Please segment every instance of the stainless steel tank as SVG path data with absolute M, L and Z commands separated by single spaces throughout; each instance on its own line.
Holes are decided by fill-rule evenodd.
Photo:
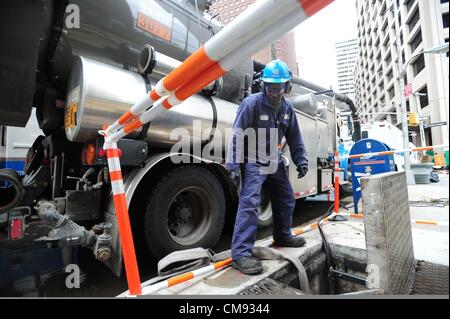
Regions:
M 179 61 L 183 61 L 216 33 L 222 27 L 201 10 L 204 6 L 204 1 L 196 1 L 200 8 L 198 14 L 194 2 L 190 1 L 170 0 L 97 0 L 93 1 L 77 0 L 68 0 L 68 4 L 77 5 L 81 13 L 80 28 L 68 28 L 62 23 L 59 27 L 64 29 L 57 43 L 52 58 L 51 77 L 55 79 L 57 86 L 66 86 L 72 62 L 79 55 L 136 72 L 138 68 L 139 54 L 145 45 L 151 45 L 156 51 Z M 227 100 L 233 103 L 238 103 L 244 92 L 250 87 L 253 74 L 253 62 L 250 58 L 246 60 L 223 77 L 223 90 L 218 94 L 219 98 Z M 250 77 L 250 81 L 245 80 Z
M 294 107 L 295 108 L 305 113 L 310 115 L 315 116 L 318 110 L 317 100 L 316 96 L 312 93 L 301 95 L 300 95 L 289 98 L 290 101 Z
M 65 129 L 67 138 L 71 141 L 80 142 L 89 142 L 95 140 L 102 125 L 112 123 L 116 120 L 147 92 L 145 81 L 139 74 L 83 57 L 78 57 L 73 66 L 69 81 L 65 109 Z M 171 109 L 163 115 L 150 123 L 147 138 L 151 145 L 169 147 L 180 141 L 181 136 L 188 137 L 193 141 L 206 143 L 213 134 L 211 145 L 226 148 L 228 141 L 226 137 L 226 128 L 231 128 L 239 105 L 215 97 L 210 98 L 199 95 L 195 95 Z

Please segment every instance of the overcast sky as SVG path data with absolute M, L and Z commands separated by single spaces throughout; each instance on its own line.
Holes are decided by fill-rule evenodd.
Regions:
M 298 60 L 300 64 L 300 77 L 304 79 L 327 88 L 331 86 L 337 90 L 335 51 L 335 43 L 341 41 L 352 39 L 357 37 L 357 30 L 356 26 L 357 18 L 355 6 L 355 0 L 336 0 L 318 13 L 301 24 L 295 29 L 296 35 L 296 48 Z

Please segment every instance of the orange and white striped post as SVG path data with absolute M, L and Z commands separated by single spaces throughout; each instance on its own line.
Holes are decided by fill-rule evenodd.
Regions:
M 334 173 L 335 171 L 334 178 L 334 212 L 337 214 L 339 214 L 340 201 L 339 187 L 340 187 L 339 182 L 339 176 L 338 174 L 340 170 L 339 165 L 339 158 L 337 150 L 335 153 L 335 160 Z
M 132 234 L 124 188 L 120 164 L 121 150 L 117 148 L 117 143 L 106 144 L 105 142 L 104 147 L 106 154 L 108 163 L 109 173 L 114 202 L 121 240 L 121 246 L 124 259 L 125 267 L 130 294 L 135 295 L 141 295 L 141 289 L 140 278 L 137 263 Z
M 113 191 L 114 199 L 121 237 L 121 241 L 127 273 L 127 278 L 131 294 L 140 294 L 139 274 L 135 254 L 131 230 L 118 157 L 117 143 L 119 139 L 139 128 L 199 91 L 204 87 L 238 65 L 243 60 L 261 49 L 269 43 L 322 9 L 334 0 L 267 0 L 259 1 L 223 29 L 189 57 L 179 66 L 158 82 L 155 88 L 134 105 L 115 122 L 107 128 L 104 128 L 98 133 L 105 137 L 104 149 L 109 153 L 108 162 L 112 184 L 115 177 Z

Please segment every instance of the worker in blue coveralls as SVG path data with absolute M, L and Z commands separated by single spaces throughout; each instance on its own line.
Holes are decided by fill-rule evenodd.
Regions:
M 273 217 L 273 233 L 274 245 L 284 247 L 301 247 L 307 242 L 303 237 L 296 237 L 291 234 L 292 215 L 295 207 L 295 199 L 291 185 L 288 179 L 285 165 L 282 159 L 280 146 L 283 142 L 283 136 L 289 146 L 292 159 L 297 168 L 299 178 L 306 176 L 308 169 L 308 162 L 306 150 L 292 104 L 283 96 L 292 89 L 292 75 L 286 63 L 278 59 L 267 64 L 263 71 L 261 81 L 261 92 L 251 95 L 244 99 L 237 112 L 233 127 L 233 133 L 228 149 L 226 164 L 229 179 L 237 186 L 242 182 L 239 197 L 239 202 L 233 235 L 231 249 L 234 268 L 245 274 L 251 275 L 261 273 L 263 269 L 261 261 L 252 257 L 252 251 L 256 238 L 258 218 L 258 208 L 260 204 L 260 193 L 263 186 L 268 191 L 272 205 Z M 251 144 L 251 130 L 255 130 L 256 142 Z M 248 150 L 256 145 L 257 150 Z

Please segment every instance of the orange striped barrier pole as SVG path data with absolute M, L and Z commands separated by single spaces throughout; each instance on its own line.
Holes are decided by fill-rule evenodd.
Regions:
M 444 226 L 449 226 L 449 223 L 447 222 L 436 221 L 430 220 L 412 220 L 412 223 L 424 225 Z
M 165 289 L 190 280 L 197 277 L 210 273 L 214 271 L 222 269 L 232 264 L 232 260 L 233 259 L 229 258 L 222 261 L 217 262 L 201 268 L 185 273 L 157 283 L 152 285 L 142 287 L 142 295 L 149 295 L 163 289 Z M 117 297 L 129 297 L 130 295 L 129 291 L 126 291 Z
M 423 151 L 429 150 L 438 149 L 448 148 L 449 147 L 448 143 L 447 145 L 440 145 L 421 147 L 414 148 L 408 149 L 395 150 L 379 152 L 369 153 L 367 153 L 348 155 L 338 157 L 342 160 L 343 159 L 349 159 L 365 157 L 369 157 L 383 155 L 391 155 L 401 153 L 405 153 Z
M 183 274 L 173 277 L 169 279 L 153 285 L 145 287 L 143 287 L 142 294 L 145 295 L 151 294 L 157 291 L 174 286 L 200 276 L 223 268 L 228 266 L 232 264 L 232 259 L 228 257 L 228 259 L 214 263 L 208 266 Z
M 122 253 L 123 253 L 128 286 L 131 295 L 141 295 L 141 288 L 139 272 L 137 264 L 135 251 L 129 217 L 123 182 L 120 161 L 121 152 L 116 143 L 106 144 L 105 142 L 104 148 L 106 151 L 111 185 L 118 224 L 121 242 Z
M 139 101 L 128 111 L 121 116 L 118 120 L 105 130 L 99 133 L 104 136 L 109 136 L 126 124 L 130 124 L 126 133 L 132 128 L 142 126 L 140 115 L 157 101 L 171 95 L 171 99 L 165 101 L 165 107 L 177 105 L 236 66 L 244 59 L 256 52 L 278 37 L 313 15 L 334 0 L 267 0 L 257 2 L 232 22 L 203 46 L 195 52 L 178 67 L 157 83 L 153 90 Z M 191 82 L 198 79 L 205 83 L 200 86 Z M 189 86 L 177 94 L 177 90 L 186 85 Z M 160 114 L 161 109 L 155 114 Z M 138 122 L 133 124 L 134 120 Z
M 339 189 L 340 185 L 339 181 L 339 177 L 338 173 L 340 169 L 339 168 L 339 158 L 337 150 L 335 153 L 335 165 L 334 186 L 334 190 L 335 194 L 334 199 L 334 211 L 337 215 L 339 212 L 340 202 L 339 193 Z
M 438 221 L 430 220 L 421 220 L 413 219 L 412 218 L 411 223 L 421 225 L 425 225 L 444 226 L 449 226 L 449 223 L 447 222 Z M 365 218 L 364 217 L 364 214 L 361 213 L 357 214 L 350 214 L 344 213 L 341 215 L 347 215 L 352 218 L 361 219 Z
M 336 174 L 334 178 L 335 188 L 334 206 L 334 211 L 337 215 L 339 213 L 340 201 L 339 185 L 340 186 L 339 180 L 339 176 Z

